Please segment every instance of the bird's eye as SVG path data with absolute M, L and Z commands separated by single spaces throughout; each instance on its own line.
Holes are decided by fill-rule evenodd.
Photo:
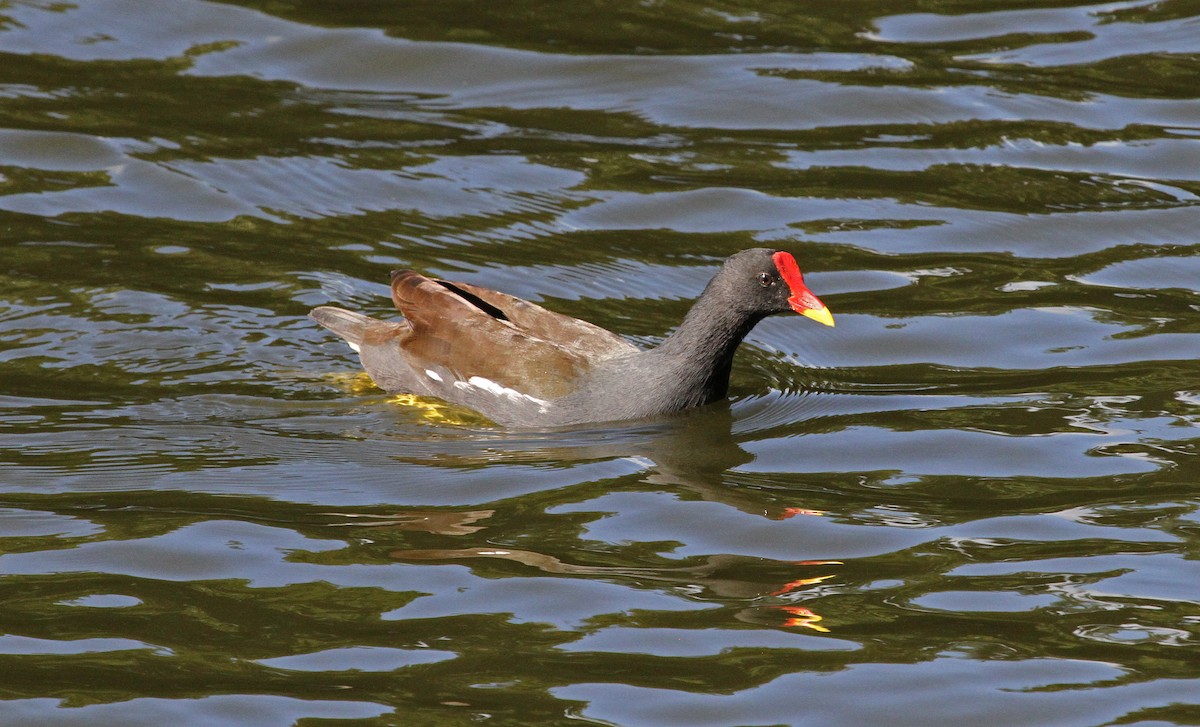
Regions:
M 772 278 L 769 274 L 765 272 L 760 272 L 758 278 L 760 283 L 763 287 L 767 287 L 771 286 L 774 282 Z

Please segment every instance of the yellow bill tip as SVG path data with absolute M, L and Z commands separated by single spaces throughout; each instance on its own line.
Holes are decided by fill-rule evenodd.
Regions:
M 835 323 L 832 315 L 827 307 L 823 306 L 819 308 L 811 308 L 801 311 L 802 315 L 827 326 L 834 327 Z

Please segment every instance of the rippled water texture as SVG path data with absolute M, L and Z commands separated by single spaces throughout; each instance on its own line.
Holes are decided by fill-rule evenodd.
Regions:
M 1192 0 L 1122 3 L 847 0 L 832 2 L 505 2 L 13 0 L 0 5 L 0 725 L 679 725 L 1180 725 L 1200 723 L 1200 9 Z M 400 266 L 502 289 L 653 345 L 670 331 L 725 255 L 752 245 L 792 250 L 839 323 L 831 330 L 796 316 L 772 318 L 754 330 L 735 363 L 731 401 L 684 417 L 568 431 L 511 433 L 434 402 L 402 403 L 369 386 L 347 348 L 304 316 L 325 302 L 388 316 L 387 271 Z

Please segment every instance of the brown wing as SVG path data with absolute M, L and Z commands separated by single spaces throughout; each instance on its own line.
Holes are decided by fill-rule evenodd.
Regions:
M 392 299 L 411 325 L 411 333 L 398 341 L 412 367 L 448 373 L 458 381 L 479 377 L 538 399 L 553 399 L 570 392 L 594 359 L 610 357 L 618 346 L 593 332 L 594 326 L 546 310 L 525 301 L 474 286 L 433 280 L 411 271 L 393 272 Z M 624 352 L 636 350 L 623 341 Z
M 437 281 L 443 285 L 475 298 L 496 309 L 518 328 L 535 337 L 560 346 L 590 359 L 596 360 L 636 352 L 637 348 L 619 336 L 605 329 L 585 321 L 546 309 L 538 305 L 514 296 L 462 282 Z

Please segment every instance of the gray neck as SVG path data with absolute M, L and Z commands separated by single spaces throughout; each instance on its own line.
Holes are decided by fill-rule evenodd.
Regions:
M 695 399 L 686 405 L 704 404 L 726 396 L 733 357 L 739 344 L 749 332 L 764 316 L 735 309 L 717 296 L 702 296 L 689 312 L 681 324 L 654 352 L 659 363 L 669 368 L 679 387 L 678 396 Z
M 555 402 L 554 424 L 567 424 L 586 420 L 595 410 L 603 410 L 613 419 L 660 415 L 710 403 L 726 396 L 733 357 L 738 344 L 764 315 L 734 309 L 723 301 L 724 295 L 703 295 L 689 312 L 679 327 L 657 348 L 599 363 L 591 372 L 585 385 L 572 394 Z

